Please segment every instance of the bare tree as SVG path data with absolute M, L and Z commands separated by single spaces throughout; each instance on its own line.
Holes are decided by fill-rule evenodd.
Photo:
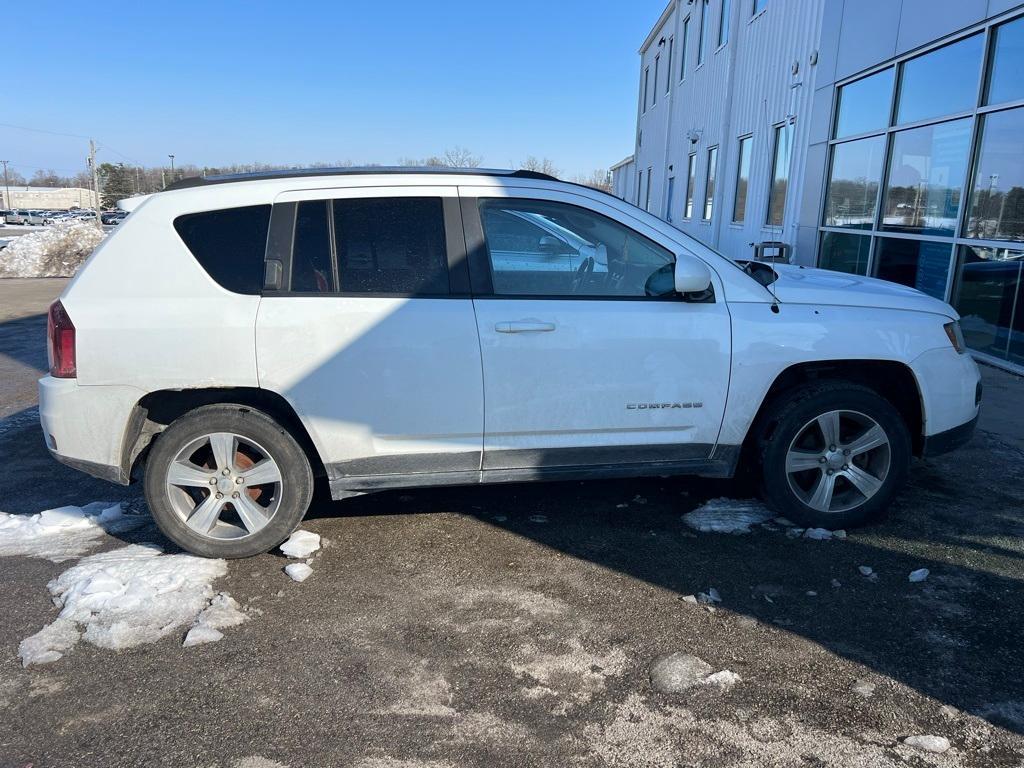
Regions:
M 453 148 L 446 150 L 444 156 L 444 164 L 450 167 L 469 168 L 475 168 L 479 167 L 482 161 L 482 157 L 474 154 L 469 150 L 458 145 Z
M 48 170 L 38 169 L 33 175 L 29 183 L 33 186 L 55 187 L 70 186 L 64 182 L 67 180 L 57 174 L 54 170 Z
M 611 175 L 609 171 L 602 169 L 598 169 L 587 175 L 577 175 L 571 180 L 576 183 L 604 191 L 611 191 Z
M 549 158 L 545 157 L 540 159 L 532 155 L 530 155 L 518 165 L 523 170 L 537 172 L 556 177 L 560 175 L 561 171 L 557 168 Z

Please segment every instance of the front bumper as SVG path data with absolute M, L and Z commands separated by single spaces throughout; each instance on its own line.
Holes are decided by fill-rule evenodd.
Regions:
M 961 425 L 936 434 L 925 437 L 921 455 L 928 458 L 948 453 L 968 443 L 974 434 L 978 420 L 977 414 L 972 420 Z

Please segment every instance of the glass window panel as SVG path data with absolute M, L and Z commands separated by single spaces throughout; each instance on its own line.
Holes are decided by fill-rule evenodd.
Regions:
M 878 191 L 881 181 L 885 144 L 884 135 L 834 145 L 829 185 L 827 190 L 825 210 L 825 224 L 829 226 L 859 229 L 871 229 L 874 223 Z
M 906 239 L 880 238 L 876 247 L 875 270 L 877 277 L 912 287 L 939 299 L 944 299 L 948 280 L 951 252 L 951 244 Z
M 672 71 L 674 48 L 675 41 L 673 37 L 669 39 L 668 46 L 668 56 L 666 68 L 666 92 L 667 94 L 671 92 L 672 80 Z
M 697 59 L 698 66 L 704 62 L 705 58 L 708 37 L 711 12 L 710 0 L 703 0 L 700 20 Z
M 791 140 L 792 132 L 788 123 L 775 127 L 773 154 L 773 173 L 769 196 L 767 219 L 767 224 L 771 226 L 783 226 L 789 176 L 790 164 Z
M 891 67 L 875 74 L 845 85 L 839 89 L 839 94 L 835 135 L 839 138 L 886 128 L 889 123 L 895 69 Z
M 819 264 L 820 268 L 861 275 L 866 275 L 870 251 L 871 237 L 862 235 L 832 232 L 823 232 Z
M 627 297 L 674 295 L 674 254 L 620 223 L 588 209 L 558 202 L 506 198 L 481 200 L 479 206 L 492 272 L 494 291 L 497 295 Z
M 720 11 L 718 37 L 718 46 L 724 45 L 728 42 L 729 36 L 731 8 L 731 0 L 722 0 Z
M 752 137 L 748 136 L 739 140 L 737 174 L 733 214 L 732 218 L 735 223 L 744 222 L 750 171 Z
M 655 57 L 654 66 L 653 89 L 651 99 L 652 106 L 656 105 L 657 101 L 660 66 L 660 55 Z
M 983 119 L 973 182 L 970 212 L 965 237 L 1003 240 L 1024 241 L 1024 139 L 1024 108 L 987 114 Z
M 683 22 L 681 33 L 680 68 L 680 80 L 685 79 L 686 74 L 688 43 L 689 35 L 690 17 L 688 16 Z
M 695 191 L 696 175 L 696 154 L 690 154 L 688 157 L 688 165 L 684 214 L 685 218 L 692 218 L 693 214 Z
M 994 39 L 986 104 L 995 104 L 1024 99 L 1024 80 L 1021 76 L 1021 72 L 1024 67 L 1024 16 L 997 27 L 994 31 Z
M 1015 362 L 1024 362 L 1024 251 L 973 246 L 961 246 L 957 297 L 955 302 L 957 310 L 961 315 L 961 324 L 967 344 L 973 349 L 1006 359 L 1015 356 Z
M 756 15 L 767 7 L 768 0 L 753 0 L 753 8 L 752 15 Z
M 330 233 L 328 219 L 328 200 L 301 202 L 298 207 L 293 238 L 291 291 L 300 292 L 329 292 L 335 290 L 331 252 Z
M 897 124 L 904 124 L 973 109 L 977 103 L 980 68 L 984 45 L 984 35 L 978 34 L 905 62 L 902 67 L 897 114 Z
M 950 236 L 955 233 L 961 192 L 964 181 L 971 138 L 971 118 L 903 131 L 894 135 L 882 219 L 882 229 L 909 233 Z
M 716 180 L 717 164 L 717 156 L 718 148 L 714 147 L 708 150 L 706 174 L 705 197 L 703 216 L 703 220 L 710 220 L 713 214 L 713 210 Z

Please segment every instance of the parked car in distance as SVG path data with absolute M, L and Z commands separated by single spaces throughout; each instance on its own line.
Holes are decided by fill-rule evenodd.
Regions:
M 118 210 L 113 211 L 103 211 L 100 216 L 102 224 L 109 225 L 117 225 L 127 214 L 126 212 Z
M 44 224 L 50 225 L 64 220 L 70 217 L 70 213 L 66 211 L 51 211 L 44 218 Z
M 12 209 L 6 213 L 4 220 L 6 224 L 15 225 L 25 225 L 27 222 L 27 211 L 16 209 Z
M 25 224 L 31 226 L 43 226 L 46 212 L 38 210 L 29 210 L 24 212 L 25 218 Z
M 131 216 L 101 244 L 49 312 L 50 373 L 40 380 L 40 418 L 47 445 L 58 461 L 123 485 L 141 478 L 152 514 L 165 535 L 187 550 L 204 556 L 241 557 L 264 551 L 282 542 L 301 522 L 319 476 L 336 499 L 391 488 L 544 480 L 684 474 L 729 478 L 741 467 L 759 477 L 768 504 L 799 525 L 843 529 L 881 515 L 907 478 L 912 458 L 951 450 L 971 437 L 982 395 L 978 367 L 965 349 L 956 313 L 949 305 L 912 288 L 865 277 L 786 265 L 734 262 L 645 211 L 608 194 L 532 172 L 375 169 L 260 174 L 185 180 L 137 202 Z

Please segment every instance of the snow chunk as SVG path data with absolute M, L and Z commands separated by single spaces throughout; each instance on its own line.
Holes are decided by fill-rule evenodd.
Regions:
M 908 746 L 928 752 L 935 753 L 945 753 L 950 747 L 950 743 L 948 739 L 942 736 L 928 735 L 913 735 L 904 739 L 903 743 Z
M 697 601 L 701 603 L 710 605 L 710 604 L 723 602 L 719 592 L 711 586 L 706 593 L 702 592 L 697 595 Z
M 54 602 L 61 610 L 57 620 L 23 642 L 18 649 L 24 663 L 37 663 L 40 658 L 54 661 L 73 646 L 70 629 L 82 630 L 81 638 L 99 648 L 120 649 L 156 641 L 183 626 L 195 623 L 215 629 L 239 623 L 237 605 L 224 594 L 214 601 L 212 582 L 226 574 L 228 566 L 224 560 L 201 558 L 183 554 L 165 555 L 157 546 L 129 545 L 121 548 L 87 557 L 47 584 Z
M 220 630 L 243 623 L 247 618 L 240 608 L 237 602 L 228 594 L 222 592 L 212 599 L 209 604 L 200 614 L 184 639 L 183 647 L 220 641 L 224 636 Z
M 830 540 L 834 538 L 839 539 L 846 539 L 846 533 L 844 529 L 832 530 L 821 528 L 808 528 L 803 533 L 803 538 L 814 540 Z
M 678 694 L 697 686 L 713 686 L 724 690 L 741 681 L 740 676 L 728 669 L 712 673 L 713 667 L 703 660 L 690 654 L 676 652 L 659 658 L 651 665 L 650 676 L 652 686 L 663 693 Z
M 308 564 L 302 563 L 294 563 L 284 567 L 284 572 L 292 579 L 297 582 L 302 582 L 312 574 L 312 569 Z
M 749 533 L 753 525 L 761 524 L 770 520 L 775 516 L 759 501 L 738 501 L 722 497 L 709 501 L 696 509 L 683 515 L 682 520 L 688 527 L 701 532 L 742 534 Z
M 926 580 L 930 574 L 929 568 L 922 568 L 913 571 L 910 573 L 908 578 L 909 582 L 914 583 L 922 582 Z
M 16 238 L 3 250 L 0 260 L 0 278 L 13 277 L 71 277 L 91 253 L 104 240 L 105 234 L 93 224 L 76 222 L 53 225 L 42 230 Z
M 44 511 L 34 515 L 14 515 L 0 512 L 0 556 L 23 555 L 44 558 L 56 562 L 61 562 L 84 554 L 98 545 L 105 531 L 114 532 L 125 531 L 143 524 L 144 518 L 124 515 L 121 505 L 108 502 L 94 502 L 83 506 L 66 506 Z
M 852 691 L 863 698 L 870 698 L 874 694 L 876 687 L 875 683 L 865 680 L 857 680 L 852 687 Z
M 307 557 L 320 548 L 321 544 L 321 537 L 317 534 L 303 530 L 298 530 L 291 534 L 288 540 L 280 546 L 280 551 L 288 557 L 301 559 Z
M 862 565 L 857 568 L 861 574 L 866 577 L 869 577 L 873 575 L 873 569 L 868 566 Z
M 20 642 L 17 655 L 21 658 L 24 668 L 33 665 L 52 663 L 58 660 L 79 641 L 80 634 L 75 623 L 71 620 L 59 618 L 34 635 Z

